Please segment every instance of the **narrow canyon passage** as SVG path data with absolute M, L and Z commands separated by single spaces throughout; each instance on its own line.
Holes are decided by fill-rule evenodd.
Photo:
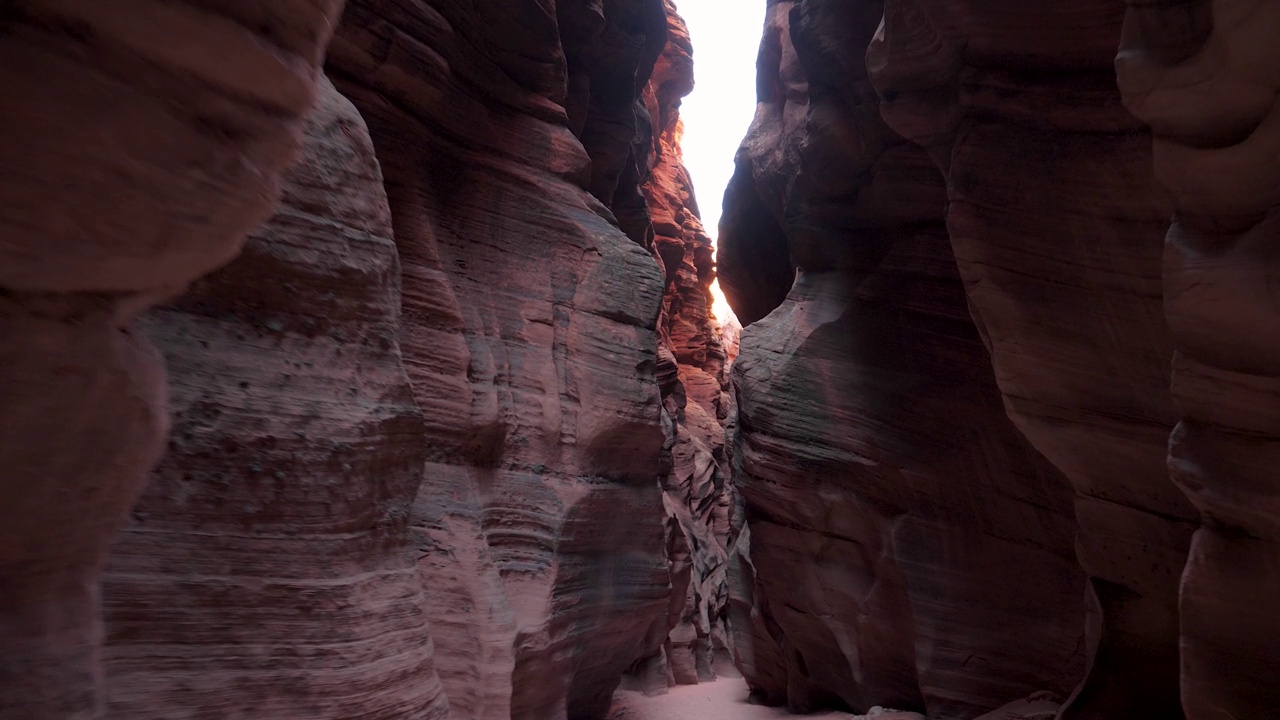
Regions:
M 306 0 L 11 0 L 0 20 L 0 720 L 747 720 L 796 716 L 866 720 L 1255 720 L 1280 716 L 1280 302 L 1280 3 L 1257 0 L 991 0 Z

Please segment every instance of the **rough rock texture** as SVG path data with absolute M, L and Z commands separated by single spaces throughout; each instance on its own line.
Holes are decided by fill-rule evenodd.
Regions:
M 173 428 L 167 452 L 114 547 L 104 580 L 107 632 L 108 718 L 228 717 L 247 718 L 314 717 L 439 718 L 448 712 L 432 663 L 431 641 L 409 533 L 409 510 L 422 478 L 426 452 L 422 414 L 414 403 L 395 338 L 400 318 L 399 268 L 382 180 L 364 124 L 350 104 L 325 81 L 320 101 L 309 117 L 302 156 L 285 177 L 283 198 L 272 219 L 254 232 L 235 262 L 197 283 L 178 302 L 150 314 L 145 323 L 169 363 Z
M 663 500 L 668 519 L 667 551 L 673 589 L 667 622 L 662 629 L 661 654 L 651 654 L 644 664 L 648 690 L 672 684 L 692 684 L 714 678 L 718 652 L 727 661 L 728 642 L 724 627 L 727 599 L 725 576 L 730 543 L 729 513 L 732 502 L 731 488 L 727 487 L 723 424 L 729 412 L 726 353 L 716 319 L 711 314 L 710 285 L 714 278 L 712 242 L 701 225 L 692 184 L 681 158 L 679 100 L 693 88 L 692 50 L 686 26 L 671 3 L 667 2 L 668 39 L 644 93 L 646 112 L 655 130 L 641 189 L 648 209 L 654 253 L 664 271 L 663 307 L 659 316 L 659 359 L 657 369 L 669 431 L 671 471 L 663 482 Z
M 546 4 L 351 0 L 329 53 L 329 73 L 366 119 L 381 163 L 404 275 L 402 347 L 414 394 L 426 417 L 429 453 L 426 476 L 412 513 L 439 672 L 455 718 L 600 718 L 623 671 L 642 653 L 651 628 L 664 622 L 669 591 L 658 480 L 665 475 L 655 329 L 662 298 L 662 277 L 648 251 L 613 225 L 605 191 L 639 187 L 623 179 L 639 128 L 635 102 L 665 39 L 662 5 L 648 0 Z
M 745 329 L 733 373 L 738 405 L 733 480 L 744 498 L 747 529 L 738 542 L 731 617 L 740 664 L 757 695 L 800 711 L 831 704 L 861 711 L 882 706 L 965 720 L 1037 690 L 1069 694 L 1084 668 L 1082 578 L 1072 556 L 1073 518 L 1069 485 L 1021 436 L 1007 417 L 981 334 L 971 319 L 944 222 L 945 186 L 926 153 L 885 126 L 862 57 L 883 9 L 879 2 L 808 0 L 771 3 L 759 67 L 762 102 L 739 159 L 721 227 L 722 256 L 747 260 L 720 266 L 730 300 L 758 319 Z M 793 260 L 784 272 L 747 261 L 772 255 Z
M 0 259 L 0 718 L 97 718 L 101 703 L 99 576 L 112 536 L 145 483 L 147 470 L 159 458 L 167 425 L 163 362 L 132 322 L 139 312 L 236 255 L 244 232 L 271 213 L 278 177 L 296 153 L 302 116 L 313 99 L 315 74 L 340 2 L 239 2 L 103 3 L 90 0 L 21 0 L 4 4 L 0 46 Z
M 886 120 L 899 132 L 927 148 L 948 181 L 948 228 L 974 316 L 988 345 L 1009 415 L 1032 443 L 1070 479 L 1076 491 L 1077 555 L 1088 577 L 1090 664 L 1086 680 L 1062 716 L 1068 720 L 1132 716 L 1179 717 L 1177 586 L 1196 512 L 1169 479 L 1165 451 L 1177 412 L 1168 388 L 1172 343 L 1162 310 L 1160 249 L 1171 208 L 1152 177 L 1151 138 L 1121 104 L 1113 68 L 1123 11 L 1118 3 L 1102 1 L 1041 6 L 896 0 L 886 4 L 883 34 L 866 50 Z
M 1259 0 L 1228 2 L 1130 3 L 1116 67 L 1126 106 L 1154 130 L 1154 173 L 1174 199 L 1177 214 L 1164 246 L 1164 308 L 1174 339 L 1172 388 L 1181 416 L 1170 440 L 1169 467 L 1172 478 L 1200 513 L 1202 522 L 1193 537 L 1180 588 L 1181 700 L 1189 720 L 1215 720 L 1274 716 L 1280 708 L 1280 620 L 1274 610 L 1280 602 L 1280 368 L 1280 308 L 1273 288 L 1280 279 L 1280 163 L 1280 43 L 1280 5 Z

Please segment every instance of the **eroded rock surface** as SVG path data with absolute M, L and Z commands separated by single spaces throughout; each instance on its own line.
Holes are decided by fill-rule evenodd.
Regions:
M 1173 480 L 1201 514 L 1180 583 L 1181 700 L 1189 720 L 1218 720 L 1275 715 L 1280 706 L 1280 620 L 1272 610 L 1280 600 L 1280 435 L 1280 306 L 1272 289 L 1280 276 L 1280 165 L 1275 161 L 1280 143 L 1280 48 L 1274 40 L 1280 30 L 1280 5 L 1254 0 L 1231 2 L 1129 4 L 1116 68 L 1127 108 L 1154 130 L 1154 174 L 1173 199 L 1177 215 L 1164 243 L 1163 305 L 1174 339 L 1172 389 L 1181 417 L 1170 439 L 1169 468 Z
M 592 718 L 602 716 L 622 672 L 657 646 L 679 647 L 698 676 L 709 662 L 712 629 L 721 615 L 725 520 L 721 473 L 724 359 L 709 316 L 710 249 L 679 157 L 676 106 L 691 84 L 689 44 L 673 8 L 657 0 L 500 4 L 371 0 L 348 3 L 328 65 L 345 97 L 328 84 L 308 123 L 304 157 L 290 169 L 283 200 L 235 261 L 145 320 L 172 368 L 173 436 L 110 559 L 106 584 L 108 717 Z M 157 456 L 165 419 L 158 358 L 122 329 L 131 315 L 237 252 L 238 233 L 271 211 L 274 177 L 290 159 L 336 7 L 233 3 L 217 17 L 179 7 L 154 18 L 33 3 L 16 11 L 32 27 L 12 44 L 21 67 L 48 60 L 52 98 L 10 122 L 35 141 L 71 128 L 37 125 L 76 93 L 56 53 L 21 55 L 50 33 L 70 46 L 108 40 L 157 97 L 140 98 L 104 64 L 79 109 L 91 112 L 113 82 L 131 92 L 105 120 L 125 154 L 185 164 L 186 173 L 140 175 L 136 189 L 183 210 L 170 219 L 132 207 L 147 194 L 128 195 L 119 214 L 145 221 L 101 234 L 163 239 L 157 259 L 136 248 L 32 234 L 8 245 L 27 266 L 4 283 L 17 291 L 14 337 L 79 327 L 42 357 L 13 351 L 14 379 L 40 386 L 35 367 L 98 342 L 79 398 L 128 411 L 79 426 L 35 399 L 18 399 L 10 425 L 43 413 L 94 443 L 63 448 L 116 471 L 112 514 L 81 522 L 85 543 L 63 543 L 68 564 L 20 591 L 3 627 L 23 655 L 50 657 L 27 677 L 5 670 L 14 711 L 96 713 L 96 576 L 109 534 L 141 488 L 141 473 Z M 24 524 L 5 577 L 30 571 L 30 551 L 61 546 Z M 192 112 L 163 128 L 133 127 L 154 101 Z M 161 27 L 171 44 L 156 49 L 129 27 Z M 205 246 L 162 234 L 188 226 L 206 231 Z M 85 255 L 78 266 L 33 251 L 47 239 L 52 253 Z M 209 99 L 182 84 L 189 76 L 216 87 Z M 38 449 L 4 447 L 24 469 Z M 106 155 L 106 178 L 136 170 Z M 237 23 L 250 24 L 271 41 L 255 46 Z M 26 288 L 36 270 L 63 273 Z
M 141 311 L 235 256 L 246 231 L 270 215 L 276 195 L 276 180 L 297 152 L 302 117 L 313 99 L 316 70 L 338 9 L 339 2 L 231 3 L 212 11 L 207 2 L 130 3 L 128 8 L 91 1 L 50 2 L 22 0 L 4 5 L 0 47 L 0 383 L 0 718 L 98 718 L 102 703 L 100 573 L 113 535 L 146 482 L 147 472 L 161 454 L 168 422 L 163 362 L 133 321 Z
M 735 373 L 738 407 L 725 394 L 726 347 L 708 313 L 711 252 L 679 150 L 678 102 L 691 89 L 691 44 L 672 4 L 661 0 L 350 0 L 327 65 L 337 91 L 317 71 L 341 3 L 19 1 L 0 10 L 0 171 L 0 718 L 601 718 L 624 671 L 679 684 L 712 678 L 718 653 L 731 649 L 759 699 L 803 710 L 826 704 L 882 716 L 1257 719 L 1276 715 L 1280 531 L 1274 476 L 1280 431 L 1275 281 L 1280 10 L 1263 0 L 1029 3 L 940 0 L 771 0 L 761 57 L 760 107 L 727 199 L 721 258 L 725 289 L 749 327 Z
M 145 324 L 167 358 L 174 424 L 167 452 L 113 549 L 104 582 L 107 634 L 108 718 L 166 718 L 214 715 L 247 718 L 309 717 L 442 718 L 448 713 L 434 669 L 423 596 L 411 548 L 408 513 L 423 475 L 426 450 L 422 415 L 414 401 L 395 338 L 400 320 L 399 268 L 382 180 L 365 127 L 353 107 L 328 84 L 309 118 L 302 157 L 285 177 L 283 199 L 273 218 L 254 232 L 236 261 L 193 286 L 178 302 L 150 314 Z
M 745 498 L 749 542 L 736 557 L 733 606 L 740 664 L 765 697 L 850 702 L 813 679 L 811 656 L 825 646 L 850 647 L 797 629 L 807 601 L 841 584 L 780 579 L 768 559 L 789 541 L 765 535 L 772 523 L 801 539 L 831 520 L 802 515 L 797 498 L 830 492 L 829 471 L 804 484 L 809 463 L 838 464 L 825 426 L 846 427 L 875 410 L 911 421 L 878 421 L 872 443 L 853 433 L 848 453 L 860 479 L 887 465 L 884 439 L 907 429 L 934 429 L 906 443 L 916 464 L 938 445 L 956 411 L 938 409 L 948 395 L 929 384 L 952 378 L 971 402 L 995 392 L 1005 412 L 1036 452 L 1025 454 L 1043 479 L 979 492 L 988 505 L 959 523 L 1008 528 L 1016 512 L 989 499 L 1040 487 L 1060 504 L 1033 503 L 1035 516 L 1054 506 L 1069 538 L 1072 515 L 1060 506 L 1063 481 L 1075 492 L 1076 560 L 1087 577 L 1086 675 L 1059 711 L 1057 696 L 1006 705 L 999 713 L 1096 719 L 1117 717 L 1220 718 L 1274 715 L 1277 623 L 1262 610 L 1276 594 L 1273 450 L 1280 423 L 1261 408 L 1274 396 L 1274 316 L 1266 294 L 1278 194 L 1273 154 L 1278 59 L 1269 42 L 1280 16 L 1265 3 L 1063 3 L 1050 6 L 929 0 L 772 2 L 761 53 L 760 111 L 742 148 L 726 204 L 721 270 L 729 299 L 749 321 L 735 375 L 740 410 L 734 469 Z M 959 680 L 976 669 L 971 661 L 940 663 L 917 642 L 918 699 L 932 717 L 961 717 L 996 695 Z M 829 603 L 824 620 L 856 617 L 902 634 L 938 605 L 917 600 L 907 562 L 901 579 L 907 598 L 854 614 Z M 929 341 L 906 346 L 921 306 L 968 325 L 967 342 L 931 323 Z M 987 554 L 979 542 L 927 542 L 948 563 Z M 1022 680 L 1058 694 L 1068 674 L 1032 662 Z M 905 677 L 913 660 L 863 653 L 860 662 Z M 860 365 L 880 357 L 887 374 L 851 392 Z M 965 296 L 918 289 L 927 258 L 937 263 L 927 275 Z M 912 498 L 892 524 L 906 526 L 929 503 Z M 946 493 L 973 482 L 963 470 L 949 472 Z M 854 688 L 876 688 L 875 676 L 854 671 Z M 957 426 L 993 431 L 1000 423 L 988 417 Z M 1024 536 L 1010 539 L 1023 551 L 1048 548 Z M 881 311 L 870 317 L 849 310 L 878 302 Z M 887 543 L 863 564 L 893 558 Z M 902 497 L 913 481 L 882 483 Z M 793 539 L 797 558 L 818 551 Z M 866 596 L 892 592 L 891 584 L 877 583 Z M 985 353 L 994 375 L 976 368 Z M 946 362 L 928 362 L 945 346 Z
M 665 622 L 669 590 L 659 479 L 664 476 L 655 330 L 664 284 L 648 249 L 622 233 L 601 197 L 639 184 L 624 178 L 639 125 L 635 104 L 665 39 L 662 4 L 645 1 L 548 5 L 353 0 L 330 50 L 329 73 L 365 116 L 383 170 L 405 285 L 401 340 L 411 383 L 426 418 L 429 453 L 426 476 L 412 514 L 440 675 L 455 718 L 599 718 L 624 670 L 642 654 L 651 628 Z
M 1068 695 L 1084 669 L 1082 577 L 1072 557 L 1073 516 L 1067 480 L 1028 445 L 1006 416 L 990 359 L 969 312 L 944 222 L 946 187 L 924 150 L 895 133 L 882 120 L 865 65 L 854 49 L 868 45 L 882 12 L 879 2 L 803 1 L 771 4 L 760 66 L 763 101 L 739 156 L 739 173 L 731 184 L 721 234 L 723 253 L 785 241 L 787 254 L 800 271 L 785 300 L 771 309 L 770 269 L 722 267 L 725 284 L 752 295 L 747 305 L 769 315 L 746 327 L 733 372 L 738 404 L 733 480 L 745 499 L 748 541 L 739 540 L 732 620 L 743 671 L 761 698 L 803 711 L 831 704 L 863 712 L 875 705 L 924 712 L 931 718 L 969 718 L 1040 689 Z
M 1089 580 L 1091 666 L 1084 684 L 1062 717 L 1072 719 L 1140 715 L 1178 717 L 1178 584 L 1196 512 L 1170 480 L 1165 461 L 1170 429 L 1178 417 L 1168 385 L 1172 343 L 1161 303 L 1161 246 L 1171 209 L 1152 174 L 1151 138 L 1121 104 L 1113 70 L 1123 8 L 1108 2 L 1081 2 L 1047 8 L 998 4 L 975 6 L 909 0 L 886 2 L 883 32 L 867 51 L 873 78 L 886 101 L 881 112 L 893 128 L 927 148 L 948 182 L 948 229 L 974 317 L 988 345 L 1009 415 L 1033 444 L 1069 478 L 1076 492 L 1077 554 Z

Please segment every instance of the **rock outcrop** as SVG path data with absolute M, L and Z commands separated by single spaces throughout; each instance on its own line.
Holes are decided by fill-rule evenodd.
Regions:
M 875 586 L 781 576 L 772 564 L 785 547 L 801 557 L 848 538 L 829 529 L 850 514 L 814 515 L 843 493 L 893 490 L 887 499 L 858 496 L 860 513 L 889 512 L 894 538 L 936 499 L 957 528 L 1027 528 L 1031 517 L 1042 536 L 1004 534 L 1020 552 L 1060 556 L 1072 523 L 1059 489 L 1073 489 L 1076 559 L 1085 576 L 1087 672 L 1059 713 L 1063 720 L 1123 717 L 1259 718 L 1275 711 L 1276 623 L 1261 610 L 1276 595 L 1272 459 L 1280 422 L 1260 409 L 1274 394 L 1274 315 L 1262 289 L 1274 272 L 1266 250 L 1280 193 L 1273 158 L 1277 58 L 1268 40 L 1280 18 L 1264 3 L 1063 3 L 1050 6 L 932 0 L 773 2 L 761 52 L 761 108 L 740 155 L 722 226 L 721 283 L 748 326 L 734 376 L 740 408 L 734 475 L 745 498 L 749 543 L 739 557 L 734 603 L 740 661 L 756 689 L 773 699 L 914 706 L 895 697 L 913 687 L 884 687 L 874 672 L 912 678 L 930 717 L 972 717 L 984 702 L 1018 698 L 992 647 L 956 662 L 937 660 L 983 634 L 953 634 L 933 647 L 916 626 L 942 606 L 911 585 L 919 560 L 899 561 L 902 543 L 872 547 L 862 564 L 880 569 Z M 994 415 L 1005 414 L 1036 451 L 1017 450 L 1032 478 L 1003 481 L 990 470 L 948 469 L 940 486 L 919 485 L 920 466 L 964 428 L 983 450 L 1020 447 Z M 969 579 L 991 551 L 973 538 L 928 540 L 940 588 Z M 873 657 L 885 643 L 857 649 L 814 628 L 851 622 L 890 627 L 917 639 L 915 657 Z M 1024 665 L 1023 686 L 1058 692 L 1075 668 L 1049 663 L 1051 645 L 999 627 L 1006 648 L 1033 646 L 1043 660 Z M 907 602 L 868 603 L 893 589 L 885 566 L 895 567 Z M 828 600 L 849 586 L 868 588 L 858 610 Z M 973 492 L 984 504 L 963 518 L 949 492 Z M 1068 616 L 1064 585 L 1038 600 Z M 975 623 L 994 599 L 971 596 L 966 623 Z M 916 320 L 922 309 L 951 321 L 950 331 Z M 1042 571 L 1032 554 L 1000 561 L 1000 573 L 1021 562 Z M 849 656 L 862 664 L 813 680 Z M 905 477 L 875 481 L 887 465 Z M 1029 503 L 999 508 L 1006 493 Z M 859 387 L 867 366 L 883 373 Z M 790 539 L 762 536 L 779 525 Z
M 769 309 L 781 273 L 749 264 L 722 265 L 722 281 L 749 316 L 771 311 L 746 328 L 733 373 L 738 405 L 733 481 L 746 502 L 747 532 L 735 564 L 733 627 L 741 664 L 753 689 L 769 702 L 785 702 L 797 711 L 830 704 L 864 712 L 873 705 L 925 712 L 932 718 L 969 718 L 1040 689 L 1067 695 L 1079 679 L 1084 659 L 1080 574 L 1072 556 L 1073 513 L 1067 481 L 1028 445 L 1006 416 L 986 347 L 969 313 L 944 223 L 945 187 L 925 151 L 885 126 L 862 57 L 852 49 L 868 45 L 882 11 L 878 2 L 805 1 L 772 4 L 760 59 L 762 103 L 740 156 L 721 227 L 722 253 L 782 245 L 799 270 L 784 302 Z
M 19 0 L 0 9 L 5 29 L 0 41 L 0 370 L 0 718 L 95 718 L 102 706 L 100 575 L 113 535 L 144 486 L 148 470 L 162 454 L 168 421 L 164 369 L 159 355 L 133 322 L 139 313 L 235 256 L 245 232 L 271 214 L 278 179 L 297 151 L 302 116 L 314 98 L 314 77 L 341 2 L 135 3 Z

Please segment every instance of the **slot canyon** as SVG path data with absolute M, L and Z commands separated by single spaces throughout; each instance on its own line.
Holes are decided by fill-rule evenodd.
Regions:
M 701 185 L 706 227 L 681 142 L 700 40 L 669 0 L 7 0 L 0 20 L 0 720 L 743 720 L 799 714 L 887 720 L 1272 720 L 1280 708 L 1280 1 L 1250 0 L 678 0 L 730 15 L 749 2 L 765 11 L 754 66 L 756 105 L 726 188 Z M 712 312 L 719 287 L 734 314 Z

